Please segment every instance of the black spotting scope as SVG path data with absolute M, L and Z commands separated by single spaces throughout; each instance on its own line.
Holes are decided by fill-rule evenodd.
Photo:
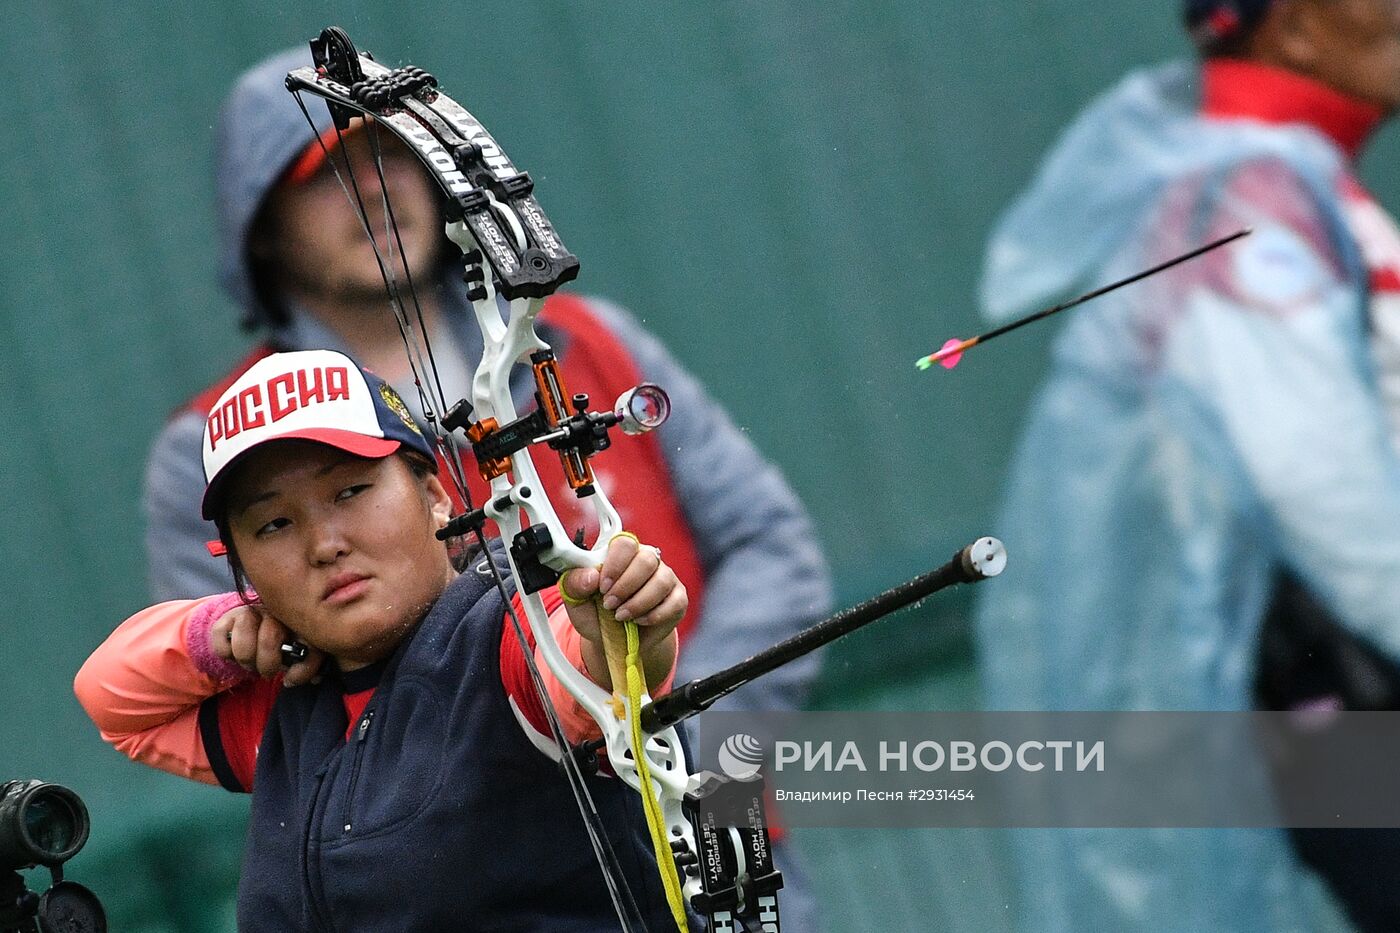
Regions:
M 0 933 L 107 933 L 105 913 L 97 897 L 85 887 L 63 879 L 62 865 L 78 853 L 88 840 L 90 825 L 87 808 L 75 792 L 60 785 L 36 780 L 0 782 Z M 53 884 L 41 895 L 29 890 L 20 871 L 38 866 L 48 868 Z
M 33 780 L 0 783 L 0 871 L 28 868 L 38 865 L 53 866 L 66 862 L 80 851 L 88 839 L 90 826 L 87 808 L 76 793 L 60 785 Z

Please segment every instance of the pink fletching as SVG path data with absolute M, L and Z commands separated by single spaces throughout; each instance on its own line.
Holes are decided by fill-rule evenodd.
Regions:
M 939 351 L 932 356 L 932 360 L 938 362 L 946 369 L 954 368 L 960 361 L 962 357 L 962 352 L 953 352 L 962 345 L 963 341 L 957 338 L 952 338 L 947 341 Z

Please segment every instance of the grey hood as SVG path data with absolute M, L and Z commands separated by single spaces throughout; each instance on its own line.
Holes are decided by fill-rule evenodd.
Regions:
M 331 117 L 323 100 L 303 94 L 307 112 L 315 125 L 314 133 L 295 97 L 285 87 L 286 74 L 295 68 L 312 65 L 309 47 L 303 46 L 270 57 L 242 75 L 221 109 L 216 135 L 215 175 L 219 237 L 219 279 L 222 286 L 246 313 L 246 324 L 267 326 L 277 319 L 276 312 L 261 302 L 253 283 L 246 250 L 248 232 L 265 198 L 294 159 L 321 133 L 331 128 Z

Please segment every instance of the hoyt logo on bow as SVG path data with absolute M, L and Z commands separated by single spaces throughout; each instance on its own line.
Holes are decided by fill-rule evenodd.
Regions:
M 483 336 L 483 353 L 472 382 L 472 397 L 453 404 L 443 396 L 409 275 L 397 275 L 404 256 L 390 200 L 384 205 L 393 249 L 383 251 L 370 235 L 405 346 L 427 425 L 466 508 L 441 534 L 475 536 L 522 646 L 529 641 L 483 538 L 488 519 L 499 528 L 536 648 L 553 675 L 600 726 L 602 739 L 570 749 L 535 662 L 535 651 L 523 651 L 554 738 L 555 751 L 592 843 L 623 931 L 645 931 L 649 927 L 616 853 L 590 796 L 598 754 L 641 797 L 671 920 L 678 930 L 689 931 L 693 909 L 704 915 L 708 931 L 781 930 L 777 894 L 783 882 L 771 859 L 761 776 L 732 777 L 690 772 L 676 726 L 749 681 L 942 588 L 995 576 L 1005 565 L 1005 552 L 995 539 L 981 538 L 940 567 L 841 613 L 727 670 L 681 685 L 657 701 L 648 696 L 637 656 L 637 626 L 618 622 L 598 606 L 615 696 L 574 668 L 555 642 L 539 592 L 572 567 L 599 566 L 610 541 L 624 530 L 618 513 L 596 481 L 589 459 L 609 447 L 612 427 L 634 435 L 665 422 L 670 403 L 660 387 L 645 384 L 628 391 L 607 411 L 590 411 L 588 397 L 568 395 L 553 353 L 533 328 L 544 298 L 575 277 L 579 268 L 536 201 L 530 176 L 517 170 L 475 117 L 439 89 L 437 80 L 417 67 L 388 68 L 359 53 L 342 30 L 331 26 L 311 43 L 314 65 L 289 72 L 287 83 L 310 122 L 312 139 L 324 147 L 337 136 L 319 133 L 302 97 L 305 92 L 325 100 L 337 132 L 364 119 L 377 154 L 379 133 L 392 133 L 415 152 L 444 198 L 448 238 L 462 250 L 467 294 Z M 543 445 L 560 457 L 571 493 L 591 511 L 592 543 L 564 528 L 530 454 Z M 527 360 L 533 371 L 536 407 L 523 416 L 517 412 L 509 381 L 513 367 Z M 474 507 L 466 485 L 466 446 L 491 493 Z M 368 234 L 374 229 L 352 176 L 340 179 Z

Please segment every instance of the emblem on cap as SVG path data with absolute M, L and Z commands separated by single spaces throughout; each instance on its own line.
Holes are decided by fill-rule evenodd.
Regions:
M 397 415 L 409 429 L 421 436 L 421 430 L 413 418 L 406 404 L 396 390 L 386 382 L 380 384 L 380 396 L 387 407 Z

